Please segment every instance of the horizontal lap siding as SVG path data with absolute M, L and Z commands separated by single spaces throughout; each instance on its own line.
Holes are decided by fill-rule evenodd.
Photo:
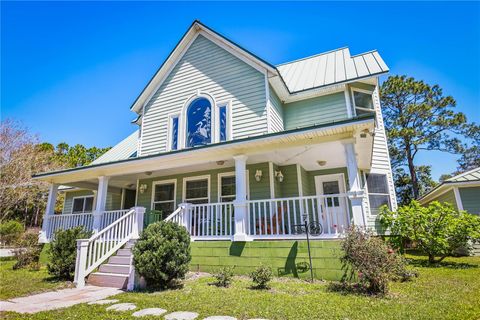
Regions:
M 145 114 L 143 122 L 143 135 L 141 145 L 141 155 L 153 154 L 166 151 L 166 144 L 168 115 L 181 112 L 186 101 L 199 90 L 211 94 L 217 103 L 232 100 L 232 130 L 234 139 L 267 133 L 265 83 L 264 75 L 204 37 L 200 35 L 193 43 L 146 106 Z
M 462 203 L 464 211 L 465 210 L 470 213 L 480 215 L 480 187 L 470 187 L 462 188 L 464 187 L 460 188 L 459 189 L 460 196 Z
M 271 131 L 274 132 L 279 132 L 284 130 L 283 107 L 282 103 L 277 95 L 271 86 L 269 86 L 269 93 L 271 109 L 270 119 L 271 123 Z
M 62 213 L 65 214 L 72 214 L 73 197 L 89 196 L 93 196 L 94 195 L 93 191 L 89 190 L 79 190 L 77 191 L 73 191 L 65 192 L 65 200 Z M 121 206 L 121 192 L 119 188 L 114 190 L 109 190 L 107 194 L 105 209 L 106 211 L 115 210 L 120 210 Z
M 326 123 L 347 119 L 347 112 L 344 92 L 332 94 L 300 101 L 286 104 L 284 106 L 284 118 L 285 130 L 296 129 L 294 128 L 310 126 L 317 124 Z

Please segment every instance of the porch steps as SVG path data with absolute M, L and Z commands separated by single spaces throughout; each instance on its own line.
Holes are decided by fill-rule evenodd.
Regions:
M 100 265 L 97 272 L 93 272 L 88 276 L 87 283 L 91 285 L 106 287 L 112 287 L 122 289 L 126 289 L 127 287 L 130 270 L 132 262 L 132 251 L 131 253 L 132 243 L 127 243 L 123 249 L 119 249 L 116 254 L 111 256 L 106 263 Z

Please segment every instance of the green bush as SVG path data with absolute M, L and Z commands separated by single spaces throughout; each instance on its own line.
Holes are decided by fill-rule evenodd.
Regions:
M 234 272 L 233 274 L 234 267 L 232 266 L 224 266 L 216 271 L 213 275 L 216 280 L 215 285 L 219 286 L 220 287 L 227 287 L 231 284 L 233 277 Z
M 39 244 L 38 239 L 38 234 L 34 233 L 24 233 L 21 238 L 17 243 L 19 247 L 14 250 L 14 255 L 17 262 L 13 265 L 13 269 L 28 268 L 32 270 L 40 270 L 40 255 L 42 251 L 43 244 Z
M 357 280 L 360 291 L 367 292 L 373 294 L 386 294 L 388 291 L 388 284 L 390 280 L 396 280 L 398 279 L 407 280 L 410 274 L 406 269 L 406 265 L 405 260 L 386 244 L 381 238 L 373 236 L 371 233 L 357 227 L 351 226 L 342 242 L 343 255 L 341 258 L 345 272 L 343 282 Z
M 255 268 L 255 270 L 250 275 L 257 288 L 263 289 L 268 288 L 268 283 L 272 280 L 273 274 L 271 268 L 267 266 L 262 265 Z
M 19 240 L 20 240 L 24 230 L 23 224 L 17 221 L 13 220 L 9 220 L 0 224 L 0 239 L 3 245 L 16 245 Z
M 190 236 L 185 228 L 175 223 L 171 222 L 160 221 L 149 225 L 142 233 L 139 240 L 135 244 L 133 251 L 133 261 L 135 268 L 139 275 L 143 276 L 149 286 L 162 289 L 174 286 L 178 279 L 183 279 L 188 271 L 191 258 L 190 249 Z
M 72 281 L 74 277 L 76 259 L 77 239 L 86 239 L 91 236 L 91 232 L 86 231 L 82 226 L 77 227 L 65 230 L 57 230 L 54 235 L 53 239 L 50 244 L 48 255 L 49 255 L 49 260 L 47 267 L 49 274 L 59 279 L 68 280 Z
M 406 239 L 415 242 L 418 248 L 428 255 L 430 264 L 442 261 L 445 257 L 454 255 L 465 248 L 470 249 L 472 244 L 476 242 L 480 242 L 480 217 L 468 213 L 463 211 L 457 212 L 452 205 L 448 203 L 441 203 L 434 201 L 425 207 L 420 205 L 417 201 L 412 201 L 410 204 L 399 208 L 396 212 L 391 211 L 387 208 L 383 207 L 380 214 L 380 222 L 391 231 L 395 245 L 399 246 Z

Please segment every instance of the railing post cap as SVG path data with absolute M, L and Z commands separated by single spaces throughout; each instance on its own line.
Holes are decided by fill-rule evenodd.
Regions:
M 136 211 L 134 212 L 141 213 L 145 213 L 146 209 L 147 208 L 143 207 L 137 206 L 139 207 L 134 207 L 132 208 Z
M 89 239 L 77 239 L 77 245 L 82 246 L 87 246 L 89 241 Z

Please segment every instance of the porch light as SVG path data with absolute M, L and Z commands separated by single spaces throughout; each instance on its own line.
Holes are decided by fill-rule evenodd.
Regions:
M 148 187 L 147 184 L 141 184 L 139 189 L 141 194 L 142 194 L 146 191 Z
M 262 177 L 262 170 L 256 170 L 255 176 L 255 180 L 258 182 L 260 182 Z
M 284 177 L 281 171 L 275 171 L 275 176 L 280 183 L 283 182 L 284 178 Z
M 217 161 L 216 160 L 216 164 L 220 166 L 224 165 L 225 161 L 221 160 Z
M 319 166 L 325 166 L 327 162 L 323 160 L 318 160 L 317 163 Z

